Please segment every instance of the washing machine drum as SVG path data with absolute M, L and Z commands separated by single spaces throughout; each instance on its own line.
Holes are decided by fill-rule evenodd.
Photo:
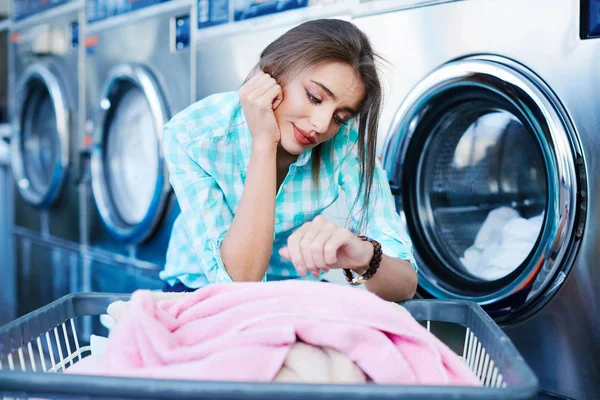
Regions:
M 18 124 L 12 140 L 13 157 L 11 158 L 13 174 L 20 193 L 31 204 L 44 207 L 49 206 L 58 197 L 66 176 L 69 160 L 69 115 L 64 88 L 55 70 L 50 65 L 38 64 L 26 69 L 17 87 L 17 118 Z
M 117 68 L 111 75 L 100 103 L 101 109 L 92 159 L 92 179 L 95 199 L 103 221 L 116 238 L 127 243 L 138 243 L 149 237 L 162 216 L 166 199 L 170 190 L 160 144 L 161 129 L 168 119 L 164 101 L 157 83 L 148 71 L 140 67 L 125 66 Z
M 421 223 L 430 243 L 434 243 L 440 257 L 449 261 L 454 273 L 488 281 L 504 278 L 521 266 L 535 246 L 542 228 L 547 201 L 546 170 L 541 152 L 536 139 L 514 115 L 484 102 L 465 102 L 448 111 L 432 128 L 430 133 L 433 139 L 421 155 L 420 166 L 422 170 L 416 194 L 423 211 Z
M 583 229 L 582 203 L 585 196 L 585 183 L 583 166 L 575 134 L 553 94 L 532 74 L 513 62 L 493 57 L 457 61 L 441 67 L 414 89 L 402 108 L 388 144 L 384 162 L 388 171 L 392 171 L 392 183 L 398 187 L 397 206 L 407 223 L 419 265 L 421 292 L 429 297 L 473 299 L 499 316 L 531 313 L 540 304 L 540 298 L 558 287 L 570 269 L 570 263 Z

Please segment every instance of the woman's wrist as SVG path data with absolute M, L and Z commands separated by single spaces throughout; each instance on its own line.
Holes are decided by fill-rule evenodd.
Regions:
M 364 250 L 360 253 L 364 255 L 364 259 L 359 261 L 358 265 L 352 266 L 350 269 L 356 273 L 356 274 L 361 275 L 365 273 L 369 266 L 369 264 L 374 254 L 374 247 L 370 242 L 361 240 L 357 237 L 356 239 L 359 241 Z
M 348 283 L 354 286 L 364 283 L 373 277 L 377 271 L 381 263 L 383 255 L 381 244 L 375 240 L 363 235 L 359 235 L 360 240 L 367 242 L 372 246 L 372 252 L 367 252 L 366 254 L 370 254 L 372 253 L 371 258 L 365 268 L 364 267 L 358 270 L 354 268 L 354 272 L 358 274 L 355 278 L 350 269 L 344 269 L 344 274 Z M 361 259 L 359 264 L 364 265 Z
M 255 153 L 266 154 L 264 153 L 271 154 L 276 154 L 277 152 L 278 147 L 278 143 L 273 141 L 269 141 L 263 140 L 264 141 L 253 140 L 252 144 L 252 148 L 251 150 L 253 154 Z

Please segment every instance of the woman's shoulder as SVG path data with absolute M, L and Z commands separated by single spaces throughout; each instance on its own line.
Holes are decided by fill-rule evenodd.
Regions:
M 225 136 L 230 132 L 232 124 L 236 117 L 239 106 L 239 98 L 237 92 L 227 92 L 210 95 L 192 104 L 174 116 L 165 126 L 172 135 L 176 135 L 181 143 L 194 142 L 198 140 L 209 140 Z

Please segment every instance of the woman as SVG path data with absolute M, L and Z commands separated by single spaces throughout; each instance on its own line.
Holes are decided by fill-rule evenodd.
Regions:
M 318 279 L 321 272 L 340 267 L 351 284 L 366 283 L 367 289 L 390 301 L 406 300 L 414 295 L 417 279 L 409 240 L 395 208 L 385 174 L 375 157 L 377 130 L 381 99 L 381 89 L 372 48 L 366 36 L 351 23 L 339 20 L 315 20 L 303 24 L 285 33 L 262 52 L 259 63 L 238 92 L 212 95 L 194 104 L 176 116 L 164 127 L 163 144 L 171 181 L 182 211 L 174 225 L 162 277 L 167 283 L 165 291 L 188 291 L 216 282 L 273 280 L 302 277 Z M 348 200 L 352 218 L 349 228 L 337 226 L 319 214 L 338 197 L 339 189 L 344 191 Z

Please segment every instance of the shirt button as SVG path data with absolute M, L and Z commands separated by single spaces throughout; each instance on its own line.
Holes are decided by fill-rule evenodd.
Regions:
M 275 220 L 275 224 L 279 224 L 280 223 L 280 219 L 276 218 Z

